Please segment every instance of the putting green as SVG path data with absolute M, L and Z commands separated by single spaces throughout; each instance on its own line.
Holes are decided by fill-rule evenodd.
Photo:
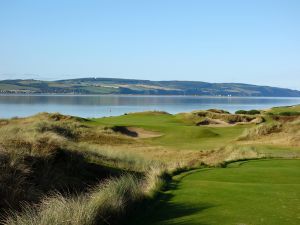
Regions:
M 135 224 L 168 225 L 166 224 L 187 225 L 276 225 L 300 225 L 300 160 L 257 160 L 251 161 L 234 163 L 225 168 L 201 169 L 183 174 L 174 178 L 178 181 L 170 186 L 170 190 L 163 193 L 159 201 L 145 209 L 143 213 L 130 222 L 131 225 Z

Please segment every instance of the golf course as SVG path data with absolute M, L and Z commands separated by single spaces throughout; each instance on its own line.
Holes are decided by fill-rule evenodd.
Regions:
M 6 119 L 0 120 L 0 146 L 1 174 L 0 196 L 5 200 L 0 203 L 1 224 L 12 225 L 64 224 L 77 225 L 115 224 L 138 225 L 142 224 L 211 225 L 295 225 L 300 224 L 300 106 L 288 106 L 262 110 L 242 110 L 232 113 L 219 109 L 200 110 L 176 114 L 158 111 L 131 113 L 113 117 L 91 118 L 83 118 L 53 113 L 41 113 L 30 117 Z

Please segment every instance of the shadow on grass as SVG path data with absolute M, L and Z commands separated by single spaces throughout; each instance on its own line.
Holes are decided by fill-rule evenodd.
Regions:
M 132 137 L 138 137 L 138 133 L 134 131 L 129 130 L 126 126 L 113 126 L 112 129 L 113 131 L 118 132 L 125 135 Z
M 57 192 L 67 197 L 80 194 L 89 191 L 91 187 L 108 178 L 113 177 L 118 177 L 124 172 L 120 170 L 113 170 L 107 167 L 90 162 L 84 157 L 84 155 L 78 152 L 59 149 L 55 153 L 48 157 L 38 156 L 24 156 L 15 163 L 12 156 L 5 152 L 0 153 L 0 219 L 4 211 L 11 210 L 21 210 L 23 205 L 26 203 L 30 204 L 39 203 L 42 198 L 46 195 Z
M 165 191 L 159 194 L 156 199 L 147 200 L 133 208 L 127 218 L 128 219 L 121 224 L 128 225 L 184 225 L 209 225 L 200 221 L 194 221 L 190 218 L 183 218 L 195 214 L 197 214 L 202 211 L 210 208 L 215 206 L 207 203 L 196 204 L 198 205 L 190 204 L 185 204 L 173 203 L 172 199 L 174 195 Z M 178 182 L 172 181 L 167 185 L 166 190 L 174 190 L 178 189 Z

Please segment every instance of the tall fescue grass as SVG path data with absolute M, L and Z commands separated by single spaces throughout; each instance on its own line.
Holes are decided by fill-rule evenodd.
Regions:
M 19 125 L 13 124 L 0 127 L 0 195 L 1 199 L 0 206 L 0 210 L 7 207 L 14 208 L 19 208 L 21 201 L 36 201 L 47 188 L 47 186 L 58 182 L 59 177 L 55 177 L 52 171 L 53 167 L 51 162 L 56 158 L 57 154 L 65 148 L 66 139 L 65 138 L 54 133 L 38 133 L 31 125 Z
M 4 224 L 9 225 L 54 225 L 52 224 L 61 225 L 85 225 L 120 224 L 122 217 L 136 203 L 151 196 L 160 189 L 164 182 L 160 177 L 163 172 L 158 168 L 151 168 L 142 180 L 132 175 L 124 175 L 118 178 L 112 178 L 102 183 L 87 194 L 74 197 L 67 198 L 57 193 L 43 199 L 40 205 L 35 207 L 25 206 L 23 213 L 11 213 L 7 219 L 3 221 Z
M 260 116 L 249 115 L 237 114 L 231 114 L 227 112 L 213 110 L 209 110 L 205 111 L 199 110 L 201 111 L 194 111 L 190 113 L 185 113 L 180 115 L 183 115 L 184 120 L 191 122 L 195 124 L 201 123 L 205 118 L 211 119 L 215 119 L 220 120 L 229 124 L 242 123 L 247 123 L 252 122 L 259 123 L 263 122 L 262 117 Z
M 0 204 L 0 208 L 8 213 L 2 215 L 2 224 L 9 224 L 31 225 L 44 224 L 116 224 L 135 202 L 151 197 L 165 183 L 162 177 L 165 172 L 165 168 L 162 164 L 151 161 L 123 152 L 100 147 L 104 145 L 117 145 L 121 143 L 130 143 L 134 140 L 114 132 L 110 128 L 91 127 L 79 122 L 79 119 L 58 114 L 38 114 L 37 116 L 28 118 L 11 120 L 2 124 L 0 130 L 0 199 L 6 204 Z M 77 186 L 85 185 L 85 179 L 96 179 L 95 168 L 90 171 L 92 165 L 104 165 L 126 171 L 140 172 L 114 177 L 101 181 L 99 185 L 86 192 L 80 192 Z M 79 191 L 76 195 L 70 192 L 60 192 L 60 186 L 65 186 L 68 190 L 68 185 Z
M 230 162 L 241 160 L 245 160 L 261 158 L 265 157 L 265 155 L 257 151 L 256 147 L 252 146 L 242 145 L 229 145 L 219 149 L 213 150 L 202 159 L 204 164 L 210 166 L 214 167 L 219 166 L 223 167 L 225 166 Z
M 89 131 L 89 128 L 79 123 L 71 117 L 63 116 L 59 114 L 40 114 L 33 117 L 9 120 L 0 126 L 0 210 L 7 207 L 19 210 L 21 201 L 36 202 L 42 195 L 51 190 L 56 189 L 72 189 L 83 188 L 85 182 L 90 182 L 106 176 L 104 171 L 88 162 L 88 152 L 85 152 L 83 148 L 78 147 L 78 140 L 82 133 Z M 91 132 L 98 132 L 91 129 Z M 63 118 L 63 122 L 58 120 Z
M 276 120 L 247 129 L 244 132 L 237 140 L 242 141 L 254 142 L 259 144 L 274 144 L 282 146 L 289 146 L 291 147 L 296 146 L 300 146 L 300 128 L 299 130 L 300 121 L 299 117 L 297 117 L 287 120 L 283 117 L 279 117 L 281 118 L 276 118 Z
M 257 138 L 274 133 L 277 133 L 282 131 L 282 124 L 278 123 L 271 123 L 267 124 L 263 124 L 256 126 L 252 128 L 246 129 L 242 135 L 237 139 L 239 140 L 250 140 L 256 138 Z
M 136 154 L 131 153 L 126 151 L 118 150 L 114 148 L 99 146 L 99 145 L 83 143 L 79 143 L 77 147 L 80 149 L 84 149 L 84 154 L 86 154 L 90 161 L 104 165 L 111 166 L 109 167 L 119 168 L 128 171 L 144 172 L 148 170 L 148 168 L 154 164 L 160 166 L 161 163 L 153 160 L 146 159 Z

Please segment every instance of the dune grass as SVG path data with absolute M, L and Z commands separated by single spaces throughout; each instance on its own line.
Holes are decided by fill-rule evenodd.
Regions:
M 164 186 L 165 182 L 163 177 L 166 172 L 164 167 L 151 166 L 142 178 L 139 178 L 130 174 L 125 174 L 120 177 L 108 179 L 102 182 L 88 193 L 75 196 L 67 197 L 57 192 L 44 198 L 41 203 L 33 207 L 29 205 L 24 205 L 22 213 L 10 211 L 8 216 L 2 220 L 2 223 L 6 225 L 54 225 L 52 224 L 61 225 L 91 225 L 114 224 L 122 224 L 123 217 L 132 209 L 135 204 L 149 198 L 153 198 L 158 191 Z
M 226 225 L 239 224 L 272 225 L 276 224 L 285 225 L 296 225 L 300 223 L 299 213 L 300 203 L 300 175 L 299 171 L 300 165 L 300 160 L 262 160 L 256 161 L 240 162 L 229 164 L 227 168 L 218 168 L 202 169 L 184 173 L 176 177 L 176 181 L 170 187 L 171 189 L 164 192 L 155 206 L 155 210 L 150 208 L 140 216 L 127 223 L 132 225 L 141 223 L 155 225 L 161 224 L 192 225 L 197 224 Z
M 130 209 L 130 205 L 137 201 L 150 197 L 163 185 L 164 181 L 160 178 L 166 169 L 161 163 L 150 161 L 126 152 L 109 150 L 101 148 L 102 145 L 117 146 L 121 144 L 135 143 L 135 141 L 124 135 L 119 134 L 104 126 L 91 127 L 86 125 L 87 120 L 58 114 L 51 114 L 43 113 L 32 117 L 2 121 L 0 128 L 0 191 L 1 202 L 0 207 L 0 216 L 3 224 L 17 224 L 21 225 L 30 224 L 34 225 L 45 224 L 118 224 L 119 220 L 126 211 Z
M 46 195 L 54 191 L 58 191 L 61 195 L 66 196 L 87 191 L 90 185 L 95 185 L 100 181 L 112 176 L 118 176 L 125 171 L 143 172 L 151 164 L 137 157 L 119 153 L 117 154 L 101 151 L 101 147 L 94 148 L 92 143 L 97 136 L 97 143 L 102 142 L 109 144 L 117 142 L 128 142 L 128 138 L 100 128 L 94 129 L 81 123 L 86 120 L 80 118 L 65 116 L 58 114 L 48 114 L 44 113 L 35 116 L 22 119 L 16 119 L 8 120 L 1 124 L 0 129 L 0 213 L 4 210 L 10 209 L 15 210 L 21 210 L 23 202 L 32 203 L 39 202 Z
M 60 194 L 54 194 L 48 197 L 44 198 L 42 202 L 38 207 L 34 208 L 27 206 L 22 214 L 15 213 L 8 218 L 4 223 L 8 225 L 51 225 L 55 224 L 60 225 L 66 224 L 75 225 L 79 225 L 108 224 L 108 221 L 112 221 L 111 216 L 115 217 L 120 216 L 131 203 L 143 197 L 142 189 L 140 186 L 139 180 L 133 176 L 127 175 L 128 176 L 123 176 L 117 179 L 111 179 L 106 181 L 94 189 L 91 193 L 70 198 L 66 198 Z M 117 225 L 117 218 L 114 218 L 113 222 Z

